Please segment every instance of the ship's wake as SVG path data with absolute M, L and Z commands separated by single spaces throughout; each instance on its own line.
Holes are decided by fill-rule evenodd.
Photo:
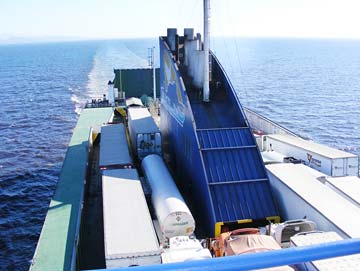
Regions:
M 93 61 L 93 66 L 88 76 L 88 82 L 86 88 L 86 95 L 90 100 L 95 99 L 102 98 L 105 93 L 107 96 L 107 88 L 108 90 L 107 81 L 114 79 L 114 68 L 125 68 L 129 69 L 134 68 L 143 68 L 147 66 L 146 52 L 146 48 L 144 49 L 145 53 L 145 57 L 140 56 L 133 52 L 126 46 L 124 42 L 118 41 L 109 41 L 100 46 L 95 55 Z
M 71 93 L 71 102 L 74 104 L 75 108 L 75 112 L 78 116 L 79 115 L 85 104 L 87 100 L 87 96 L 83 94 L 80 87 L 69 87 L 68 89 Z

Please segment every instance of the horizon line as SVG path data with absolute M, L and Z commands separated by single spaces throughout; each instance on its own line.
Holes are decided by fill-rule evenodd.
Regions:
M 46 43 L 67 42 L 92 41 L 100 41 L 123 40 L 150 39 L 157 39 L 163 35 L 155 36 L 138 36 L 116 37 L 86 37 L 64 36 L 36 36 L 32 37 L 26 36 L 22 37 L 18 36 L 15 36 L 7 38 L 2 38 L 0 35 L 0 45 L 30 44 Z M 271 35 L 215 35 L 211 38 L 235 38 L 274 39 L 306 39 L 329 40 L 359 40 L 360 42 L 360 37 L 347 37 L 325 36 L 293 36 Z

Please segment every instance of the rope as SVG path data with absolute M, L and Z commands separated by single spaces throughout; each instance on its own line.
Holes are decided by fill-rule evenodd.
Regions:
M 245 104 L 247 100 L 248 102 L 248 86 L 247 81 L 246 83 L 247 78 L 244 73 L 243 70 L 242 64 L 240 58 L 239 52 L 238 37 L 232 37 L 231 39 L 233 42 L 235 50 L 237 64 L 238 70 L 237 68 L 236 72 L 239 71 L 241 80 L 240 83 L 241 86 L 242 84 L 242 88 L 241 90 L 243 94 L 244 92 L 244 96 Z M 227 14 L 231 14 L 231 11 L 234 10 L 230 8 L 231 5 L 229 0 L 226 0 L 226 5 L 225 5 L 227 9 Z M 228 16 L 230 17 L 230 25 L 235 25 L 235 23 L 232 16 Z

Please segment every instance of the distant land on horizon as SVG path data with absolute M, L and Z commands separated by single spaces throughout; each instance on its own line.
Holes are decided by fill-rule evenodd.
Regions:
M 77 41 L 88 40 L 92 40 L 91 38 L 85 39 L 87 38 L 71 37 L 54 36 L 34 37 L 26 37 L 14 36 L 7 35 L 3 36 L 0 36 L 0 44 L 3 45 L 19 44 L 38 43 L 56 42 Z
M 30 37 L 30 36 L 26 37 L 6 35 L 0 35 L 0 45 L 24 44 L 39 43 L 65 42 L 86 41 L 114 40 L 125 39 L 137 39 L 158 38 L 156 37 L 97 37 L 84 37 L 62 36 L 56 36 Z M 360 38 L 334 37 L 314 37 L 310 36 L 306 37 L 306 36 L 302 37 L 292 36 L 236 36 L 236 38 L 269 38 L 292 39 L 318 39 L 341 40 L 360 40 Z M 234 36 L 222 36 L 228 38 L 234 38 Z M 221 38 L 221 36 L 213 36 L 213 38 Z

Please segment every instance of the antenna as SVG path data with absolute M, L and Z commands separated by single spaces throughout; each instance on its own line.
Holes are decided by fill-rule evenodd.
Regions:
M 153 48 L 148 48 L 148 64 L 153 70 L 153 95 L 154 103 L 156 100 L 156 81 L 155 64 L 155 47 L 151 47 Z
M 209 86 L 209 57 L 210 37 L 210 31 L 209 27 L 210 23 L 209 21 L 210 15 L 210 0 L 204 0 L 204 71 L 203 92 L 203 101 L 205 102 L 209 102 L 210 91 Z

